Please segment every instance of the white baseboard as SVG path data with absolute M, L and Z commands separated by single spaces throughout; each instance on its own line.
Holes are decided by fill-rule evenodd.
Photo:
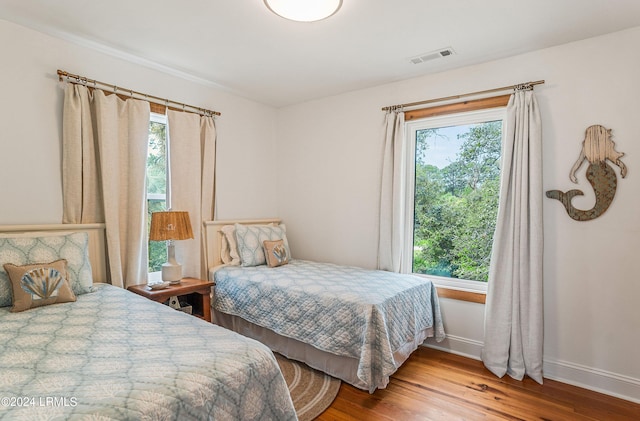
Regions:
M 543 373 L 545 378 L 551 379 L 616 397 L 637 403 L 640 403 L 640 379 L 638 379 L 614 373 L 569 362 L 546 359 L 543 362 Z
M 434 338 L 428 338 L 424 343 L 425 346 L 436 349 L 477 360 L 481 360 L 481 353 L 483 346 L 483 342 L 457 336 L 447 334 L 446 338 L 440 342 L 436 342 Z
M 564 361 L 545 359 L 543 363 L 543 374 L 545 378 L 576 386 L 640 404 L 640 379 Z M 445 339 L 438 343 L 432 338 L 427 339 L 423 345 L 432 348 L 474 359 L 480 361 L 483 342 L 448 334 Z

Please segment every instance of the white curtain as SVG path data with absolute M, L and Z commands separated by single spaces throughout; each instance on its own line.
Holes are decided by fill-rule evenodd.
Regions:
M 405 198 L 406 178 L 406 143 L 404 125 L 404 112 L 395 110 L 387 112 L 385 120 L 384 149 L 380 204 L 379 227 L 378 262 L 378 269 L 396 272 L 405 271 L 403 255 L 405 236 L 405 228 L 406 202 Z
M 91 93 L 85 86 L 68 83 L 65 90 L 63 117 L 63 223 L 81 223 L 104 222 L 106 226 L 106 236 L 109 274 L 112 285 L 124 287 L 145 282 L 147 275 L 146 207 L 145 185 L 149 122 L 149 102 L 131 99 L 124 101 L 114 95 L 106 96 L 102 90 L 96 89 Z
M 203 222 L 214 218 L 215 179 L 216 128 L 213 117 L 168 110 L 170 187 L 170 205 L 173 210 L 188 211 L 193 230 L 194 240 L 175 241 L 176 253 L 176 259 L 183 265 L 183 276 L 204 279 L 208 279 L 207 269 L 205 261 L 205 245 Z
M 492 251 L 485 316 L 485 333 L 482 359 L 486 367 L 501 378 L 505 373 L 520 381 L 525 374 L 542 384 L 543 318 L 542 274 L 543 242 L 542 217 L 542 155 L 541 122 L 537 103 L 532 90 L 519 90 L 512 95 L 507 107 L 506 134 L 503 141 L 500 198 L 497 223 Z

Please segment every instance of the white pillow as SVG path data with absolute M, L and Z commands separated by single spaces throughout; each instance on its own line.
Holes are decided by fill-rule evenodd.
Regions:
M 227 225 L 222 227 L 220 231 L 224 234 L 222 235 L 221 250 L 221 259 L 224 264 L 240 265 L 240 260 L 235 235 L 235 225 Z
M 278 226 L 260 225 L 247 225 L 235 224 L 235 233 L 241 264 L 243 266 L 255 266 L 267 264 L 263 249 L 263 242 L 266 240 L 272 241 L 282 239 L 288 256 L 292 256 L 291 255 L 286 235 L 286 228 L 283 223 Z

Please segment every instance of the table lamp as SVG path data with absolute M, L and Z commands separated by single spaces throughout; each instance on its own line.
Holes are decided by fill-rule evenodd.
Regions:
M 181 240 L 192 239 L 194 238 L 188 212 L 184 211 L 171 211 L 153 212 L 152 215 L 149 239 L 153 241 L 167 241 L 167 262 L 162 265 L 162 280 L 174 284 L 179 283 L 182 278 L 182 265 L 175 260 L 175 249 L 174 240 Z

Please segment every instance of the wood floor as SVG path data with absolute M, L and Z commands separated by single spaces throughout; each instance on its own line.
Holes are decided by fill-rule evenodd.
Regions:
M 392 377 L 388 387 L 370 394 L 343 383 L 337 397 L 331 406 L 317 420 L 485 420 L 601 420 L 605 421 L 626 420 L 640 420 L 640 405 L 555 381 L 545 379 L 543 386 L 526 377 L 521 383 L 506 376 L 500 380 L 492 374 L 478 361 L 424 347 L 420 347 Z

